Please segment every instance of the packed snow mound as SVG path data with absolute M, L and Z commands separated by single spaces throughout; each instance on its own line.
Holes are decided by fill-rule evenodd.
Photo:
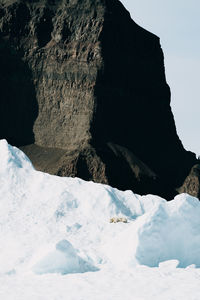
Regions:
M 156 204 L 148 211 L 131 223 L 127 229 L 117 235 L 111 242 L 107 243 L 105 250 L 112 262 L 123 265 L 125 264 L 132 265 L 140 264 L 152 267 L 158 266 L 160 262 L 175 259 L 179 260 L 179 267 L 185 267 L 192 264 L 196 264 L 199 268 L 200 264 L 200 258 L 199 254 L 200 246 L 200 222 L 199 218 L 200 212 L 200 205 L 199 200 L 188 195 L 185 194 L 179 195 L 171 202 L 164 202 L 158 198 Z
M 71 244 L 71 243 L 66 240 L 62 240 L 56 244 L 56 246 L 54 250 L 48 253 L 40 260 L 34 265 L 32 269 L 36 274 L 55 273 L 67 274 L 72 273 L 82 273 L 90 271 L 94 271 L 99 270 L 90 265 L 82 259 L 77 255 L 77 252 Z
M 25 170 L 33 169 L 32 163 L 31 162 L 27 156 L 21 151 L 19 149 L 8 144 L 6 140 L 4 139 L 5 140 L 0 140 L 0 174 L 5 175 L 10 175 L 9 172 L 10 170 L 13 174 L 15 170 L 19 168 L 23 168 Z
M 200 268 L 200 203 L 197 199 L 186 194 L 179 195 L 169 202 L 157 196 L 152 195 L 142 196 L 137 195 L 130 191 L 123 192 L 106 185 L 98 184 L 84 181 L 78 178 L 63 178 L 46 174 L 35 170 L 30 161 L 20 150 L 7 144 L 4 139 L 0 143 L 0 233 L 1 237 L 0 246 L 0 273 L 12 274 L 18 272 L 33 272 L 37 274 L 52 273 L 58 273 L 63 274 L 96 271 L 108 265 L 117 268 L 132 268 L 138 265 L 146 265 L 154 268 L 164 261 L 172 260 L 171 266 L 185 267 L 194 264 Z M 110 218 L 125 218 L 127 222 L 110 223 Z

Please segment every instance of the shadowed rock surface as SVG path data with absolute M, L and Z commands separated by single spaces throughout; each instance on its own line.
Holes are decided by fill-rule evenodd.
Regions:
M 19 146 L 30 158 L 37 169 L 62 176 L 78 176 L 84 179 L 108 184 L 123 189 L 131 189 L 139 194 L 150 193 L 158 194 L 169 199 L 175 195 L 194 165 L 198 162 L 194 154 L 185 150 L 177 135 L 174 120 L 170 106 L 170 90 L 165 78 L 164 60 L 159 38 L 136 24 L 131 18 L 129 13 L 118 0 L 39 0 L 23 1 L 23 0 L 0 1 L 0 84 L 1 94 L 0 137 L 7 139 L 9 143 Z
M 200 198 L 200 164 L 196 164 L 198 165 L 193 166 L 189 174 L 186 178 L 182 186 L 176 190 L 180 193 L 187 193 L 195 197 Z

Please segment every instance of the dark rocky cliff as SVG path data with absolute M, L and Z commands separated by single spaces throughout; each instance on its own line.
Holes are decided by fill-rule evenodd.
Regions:
M 197 161 L 194 154 L 185 150 L 177 135 L 174 120 L 170 106 L 170 90 L 165 78 L 164 60 L 158 37 L 137 25 L 131 18 L 128 12 L 118 0 L 34 0 L 28 1 L 2 0 L 0 9 L 0 138 L 6 138 L 10 143 L 21 147 L 29 156 L 38 169 L 63 176 L 78 176 L 84 179 L 110 184 L 121 189 L 130 189 L 138 193 L 156 193 L 169 199 L 174 196 Z

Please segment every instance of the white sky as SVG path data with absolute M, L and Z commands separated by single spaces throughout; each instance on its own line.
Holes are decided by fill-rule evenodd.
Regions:
M 120 0 L 130 12 L 132 17 L 136 23 L 159 36 L 161 41 L 161 45 L 165 56 L 165 67 L 167 80 L 170 86 L 172 95 L 171 104 L 175 120 L 178 133 L 183 143 L 185 148 L 194 152 L 200 156 L 200 140 L 199 136 L 200 126 L 200 81 L 200 6 L 200 0 Z

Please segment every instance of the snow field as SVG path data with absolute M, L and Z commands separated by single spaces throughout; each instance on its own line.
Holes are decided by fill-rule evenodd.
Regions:
M 5 140 L 0 140 L 0 286 L 5 288 L 0 289 L 0 299 L 4 300 L 31 299 L 67 299 L 63 297 L 68 293 L 68 299 L 82 300 L 87 299 L 120 299 L 126 294 L 125 300 L 132 299 L 133 294 L 136 300 L 145 299 L 199 299 L 200 292 L 196 291 L 191 295 L 191 289 L 196 289 L 200 274 L 198 267 L 200 267 L 200 205 L 199 200 L 186 194 L 178 195 L 171 203 L 155 195 L 140 196 L 128 191 L 123 192 L 108 186 L 84 181 L 78 178 L 61 178 L 36 171 L 27 157 L 18 149 L 9 145 Z M 128 223 L 109 223 L 112 217 L 128 219 Z M 44 297 L 47 287 L 51 290 L 52 298 Z M 177 285 L 182 280 L 184 284 L 181 291 L 177 290 Z M 24 281 L 27 287 L 22 287 Z M 157 290 L 155 284 L 159 285 Z M 9 290 L 11 284 L 13 288 Z M 58 285 L 60 289 L 56 291 Z

